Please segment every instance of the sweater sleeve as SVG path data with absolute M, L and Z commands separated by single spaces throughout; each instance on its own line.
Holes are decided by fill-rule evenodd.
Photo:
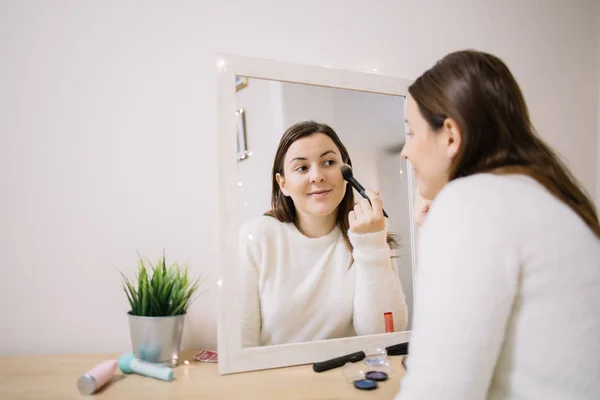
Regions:
M 384 312 L 392 312 L 395 331 L 403 331 L 407 324 L 407 307 L 402 286 L 397 273 L 395 264 L 391 256 L 391 251 L 386 241 L 387 229 L 378 232 L 366 234 L 356 234 L 348 232 L 350 240 L 354 248 L 353 253 L 355 273 L 355 291 L 353 324 L 357 335 L 365 335 L 381 333 L 385 332 Z
M 244 226 L 239 230 L 240 261 L 242 284 L 242 299 L 241 316 L 242 324 L 241 328 L 242 344 L 243 347 L 254 347 L 259 346 L 260 342 L 261 322 L 260 299 L 259 294 L 259 274 L 256 255 L 256 246 L 253 241 L 253 236 L 250 230 Z
M 415 308 L 409 355 L 407 361 L 407 372 L 396 400 L 438 399 L 457 400 L 485 399 L 504 338 L 504 334 L 511 311 L 519 277 L 519 263 L 514 230 L 502 215 L 502 196 L 458 182 L 451 183 L 438 195 L 420 232 Z

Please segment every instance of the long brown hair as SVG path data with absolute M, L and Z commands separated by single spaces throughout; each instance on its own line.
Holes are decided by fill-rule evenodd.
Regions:
M 600 226 L 594 205 L 587 194 L 568 169 L 548 145 L 541 140 L 531 123 L 528 108 L 520 88 L 509 69 L 502 60 L 490 54 L 473 50 L 465 50 L 448 54 L 418 78 L 408 89 L 417 104 L 422 115 L 434 131 L 442 127 L 446 118 L 453 118 L 461 130 L 461 143 L 450 172 L 450 180 L 483 172 L 502 174 L 525 174 L 535 179 L 551 193 L 566 204 L 581 217 L 598 238 L 600 238 Z
M 304 121 L 295 124 L 288 128 L 283 135 L 279 143 L 274 160 L 272 170 L 272 186 L 271 209 L 264 214 L 273 217 L 280 221 L 286 223 L 291 222 L 297 225 L 298 220 L 295 206 L 291 197 L 285 196 L 282 192 L 276 178 L 277 174 L 284 176 L 284 159 L 290 146 L 299 139 L 319 133 L 327 135 L 334 143 L 340 151 L 342 162 L 352 166 L 352 163 L 348 151 L 334 130 L 328 125 L 312 121 Z M 353 209 L 355 204 L 353 191 L 351 187 L 347 187 L 344 197 L 338 207 L 337 212 L 336 222 L 341 231 L 347 246 L 351 249 L 353 249 L 348 237 L 349 221 L 348 216 Z M 394 234 L 388 234 L 388 244 L 392 247 L 397 246 Z

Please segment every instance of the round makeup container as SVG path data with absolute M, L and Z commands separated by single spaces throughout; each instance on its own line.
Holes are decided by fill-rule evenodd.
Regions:
M 363 380 L 358 380 L 353 382 L 353 384 L 357 389 L 364 390 L 371 390 L 376 389 L 378 385 L 376 381 L 371 380 L 367 379 L 361 379 Z
M 387 350 L 383 347 L 370 347 L 365 350 L 365 357 L 363 363 L 369 367 L 373 368 L 384 365 L 388 362 L 387 357 Z

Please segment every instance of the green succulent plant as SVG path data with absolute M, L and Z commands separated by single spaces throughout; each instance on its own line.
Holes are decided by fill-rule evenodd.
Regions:
M 155 317 L 172 316 L 185 314 L 189 306 L 193 301 L 192 297 L 199 287 L 201 282 L 200 277 L 193 279 L 189 279 L 189 265 L 176 262 L 167 265 L 165 254 L 153 265 L 150 261 L 145 261 L 140 257 L 136 275 L 134 279 L 130 279 L 122 273 L 123 287 L 129 301 L 131 308 L 130 314 L 138 316 Z

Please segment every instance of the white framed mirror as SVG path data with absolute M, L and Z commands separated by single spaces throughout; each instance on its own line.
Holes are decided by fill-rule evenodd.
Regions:
M 218 321 L 218 341 L 219 373 L 225 374 L 319 362 L 376 346 L 384 347 L 407 342 L 409 338 L 414 298 L 415 237 L 411 204 L 414 190 L 412 167 L 399 155 L 406 138 L 405 111 L 406 98 L 411 81 L 393 77 L 229 55 L 217 55 L 218 130 L 218 220 L 220 284 L 220 303 Z M 341 250 L 350 241 L 339 227 L 316 240 L 325 241 L 323 253 L 341 254 L 323 263 L 319 254 L 282 259 L 275 256 L 254 260 L 252 279 L 248 277 L 248 241 L 266 251 L 263 244 L 257 244 L 257 235 L 299 239 L 291 245 L 303 247 L 303 241 L 316 238 L 304 235 L 298 223 L 278 221 L 274 216 L 264 216 L 272 207 L 271 197 L 276 185 L 283 191 L 289 191 L 290 174 L 280 181 L 273 172 L 274 163 L 280 140 L 302 122 L 331 128 L 342 144 L 338 145 L 329 137 L 323 137 L 323 146 L 333 145 L 340 159 L 323 160 L 323 166 L 339 169 L 346 156 L 351 162 L 353 175 L 366 189 L 379 191 L 384 209 L 389 216 L 385 221 L 390 246 L 384 262 L 391 272 L 375 291 L 364 296 L 366 281 L 376 281 L 366 269 L 357 276 L 354 252 Z M 358 192 L 341 179 L 344 185 L 335 183 L 323 193 L 308 193 L 311 202 L 317 196 L 330 196 L 340 187 L 342 197 L 350 190 L 356 203 L 362 199 Z M 311 159 L 302 152 L 318 151 L 321 142 L 303 142 L 298 159 Z M 277 225 L 282 231 L 255 231 L 257 222 Z M 386 327 L 384 311 L 393 316 L 393 328 Z M 304 171 L 300 165 L 293 171 Z

